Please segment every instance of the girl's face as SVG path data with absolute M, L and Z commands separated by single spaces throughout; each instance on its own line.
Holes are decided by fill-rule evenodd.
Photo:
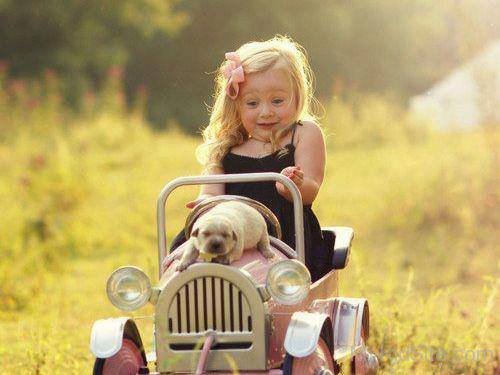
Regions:
M 240 94 L 238 100 L 238 110 L 243 126 L 250 135 L 261 140 L 269 140 L 271 133 L 276 131 L 291 124 L 296 114 L 296 99 L 293 94 L 293 90 L 292 83 L 287 72 L 281 68 L 274 68 L 264 72 L 245 75 L 245 80 L 240 86 Z

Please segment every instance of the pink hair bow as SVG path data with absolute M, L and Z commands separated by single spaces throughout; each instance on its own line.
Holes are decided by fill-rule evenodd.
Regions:
M 226 93 L 230 98 L 234 100 L 238 96 L 239 90 L 239 83 L 244 82 L 244 71 L 241 62 L 240 58 L 236 52 L 229 52 L 225 54 L 226 63 L 223 69 L 223 74 L 228 80 L 226 87 Z

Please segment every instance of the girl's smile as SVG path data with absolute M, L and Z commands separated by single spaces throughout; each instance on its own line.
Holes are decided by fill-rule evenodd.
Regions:
M 257 123 L 258 126 L 266 128 L 267 127 L 271 128 L 275 125 L 279 123 L 277 122 L 273 122 L 271 123 Z

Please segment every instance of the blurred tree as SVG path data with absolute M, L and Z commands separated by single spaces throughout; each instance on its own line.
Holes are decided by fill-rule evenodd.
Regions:
M 157 34 L 164 35 L 174 35 L 187 21 L 185 14 L 172 11 L 172 7 L 178 0 L 129 0 L 113 1 L 47 0 L 43 1 L 33 0 L 14 1 L 10 0 L 0 0 L 0 33 L 2 40 L 0 47 L 0 59 L 8 60 L 10 74 L 16 76 L 38 76 L 42 70 L 49 68 L 54 69 L 65 79 L 66 92 L 74 101 L 80 96 L 88 81 L 98 82 L 106 70 L 113 65 L 125 64 L 128 56 L 126 38 L 133 37 L 148 38 Z
M 306 48 L 317 79 L 317 94 L 323 98 L 355 91 L 383 93 L 392 93 L 404 103 L 409 96 L 421 92 L 476 53 L 491 39 L 500 37 L 500 0 L 452 0 L 446 1 L 420 0 L 341 0 L 335 1 L 313 0 L 209 0 L 124 0 L 120 1 L 36 0 L 0 0 L 0 58 L 10 61 L 10 74 L 21 76 L 38 75 L 44 68 L 53 68 L 63 76 L 66 87 L 75 102 L 88 83 L 102 82 L 102 77 L 110 66 L 123 64 L 126 68 L 124 77 L 129 97 L 140 87 L 146 87 L 148 94 L 148 117 L 160 128 L 173 119 L 190 131 L 197 131 L 208 119 L 206 107 L 212 103 L 213 73 L 223 60 L 224 53 L 252 40 L 267 39 L 278 33 L 289 35 Z

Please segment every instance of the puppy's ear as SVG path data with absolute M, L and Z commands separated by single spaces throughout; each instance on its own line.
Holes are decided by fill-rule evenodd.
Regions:
M 236 241 L 237 241 L 237 236 L 235 231 L 233 231 L 232 234 L 233 240 Z
M 197 228 L 191 232 L 191 236 L 193 237 L 197 237 L 198 236 L 199 228 Z

